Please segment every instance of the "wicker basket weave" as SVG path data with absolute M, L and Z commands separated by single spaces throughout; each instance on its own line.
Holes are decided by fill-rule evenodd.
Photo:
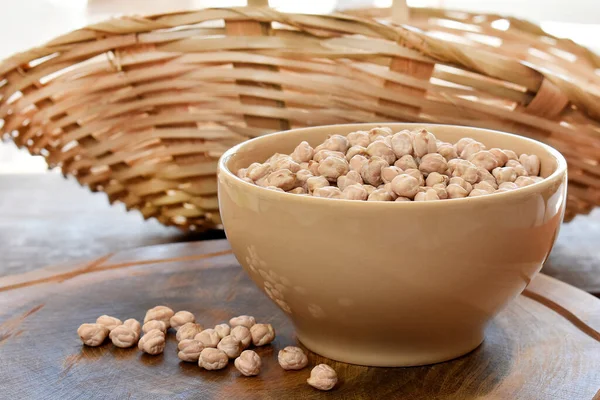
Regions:
M 458 43 L 405 26 L 376 22 L 372 12 L 362 11 L 365 18 L 343 14 L 323 16 L 281 13 L 263 6 L 203 10 L 110 20 L 66 34 L 38 48 L 13 56 L 1 63 L 0 112 L 3 133 L 34 154 L 42 154 L 51 166 L 58 166 L 92 190 L 106 192 L 111 202 L 118 201 L 164 223 L 187 229 L 202 229 L 220 225 L 215 174 L 217 158 L 233 144 L 268 132 L 304 126 L 375 121 L 417 121 L 477 126 L 521 133 L 553 145 L 568 158 L 570 173 L 568 219 L 600 204 L 600 96 L 597 57 L 571 42 L 552 40 L 528 24 L 518 29 L 519 21 L 507 31 L 493 31 L 486 16 L 470 16 L 472 22 L 509 43 L 498 50 L 466 41 Z M 428 18 L 439 11 L 415 12 L 415 26 L 428 30 Z M 531 62 L 524 50 L 529 46 L 539 50 L 540 63 Z M 554 63 L 567 52 L 577 57 L 577 62 Z M 463 29 L 452 33 L 468 38 Z

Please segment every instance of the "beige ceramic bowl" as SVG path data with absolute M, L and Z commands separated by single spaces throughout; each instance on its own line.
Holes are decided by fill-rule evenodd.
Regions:
M 241 144 L 228 151 L 219 162 L 219 203 L 225 230 L 236 257 L 254 281 L 293 321 L 300 341 L 315 353 L 344 362 L 375 366 L 410 366 L 440 362 L 460 356 L 474 349 L 483 341 L 485 328 L 495 314 L 522 291 L 542 266 L 556 238 L 564 214 L 566 191 L 566 162 L 558 152 L 543 144 L 522 137 L 489 130 L 453 126 L 413 124 L 361 124 L 306 128 L 268 135 Z M 471 137 L 487 145 L 540 156 L 543 182 L 513 191 L 481 197 L 425 202 L 363 202 L 294 195 L 265 189 L 242 181 L 231 172 L 255 162 L 262 162 L 275 152 L 289 153 L 304 139 L 314 146 L 330 135 L 369 129 L 376 126 L 388 126 L 397 131 L 425 126 L 441 140 L 454 142 L 463 137 Z

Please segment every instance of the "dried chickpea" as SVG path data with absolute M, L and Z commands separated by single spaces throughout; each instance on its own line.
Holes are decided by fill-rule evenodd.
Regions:
M 230 319 L 229 324 L 231 328 L 235 328 L 237 326 L 244 326 L 249 329 L 256 323 L 255 317 L 246 315 L 242 315 Z
M 314 150 L 307 141 L 302 141 L 294 150 L 291 154 L 291 159 L 297 163 L 301 163 L 310 161 L 313 157 L 314 153 Z
M 294 173 L 300 170 L 300 165 L 294 161 L 293 160 L 290 156 L 286 156 L 288 157 L 283 157 L 272 163 L 271 164 L 271 171 L 277 171 L 286 169 L 289 170 Z
M 496 159 L 498 163 L 498 167 L 503 167 L 509 159 L 507 155 L 502 149 L 496 148 L 492 148 L 488 151 L 493 154 Z
M 473 185 L 473 189 L 483 190 L 489 193 L 493 193 L 496 189 L 496 187 L 495 187 L 487 181 L 482 181 Z
M 465 160 L 460 160 L 461 162 L 457 164 L 455 168 L 452 173 L 452 177 L 459 177 L 463 178 L 467 182 L 473 184 L 477 182 L 479 177 L 477 167 L 470 162 Z
M 196 323 L 189 322 L 181 326 L 177 331 L 176 335 L 176 339 L 179 341 L 186 339 L 192 339 L 199 333 L 203 330 L 202 326 Z
M 491 193 L 487 191 L 480 189 L 474 189 L 469 193 L 469 197 L 473 197 L 487 195 Z
M 141 326 L 140 322 L 135 319 L 128 319 L 123 322 L 123 325 L 128 327 L 134 331 L 137 334 L 138 338 L 141 334 Z
M 271 324 L 256 324 L 250 328 L 251 341 L 255 347 L 263 346 L 271 343 L 275 338 L 275 331 Z
M 394 200 L 398 197 L 391 187 L 391 182 L 384 184 L 379 187 L 378 188 L 378 189 L 382 189 L 386 191 L 391 195 L 392 199 L 393 200 Z
M 425 181 L 423 175 L 419 170 L 415 169 L 405 169 L 403 173 L 414 177 L 419 182 L 419 186 L 421 186 L 425 185 Z
M 267 177 L 263 177 L 261 178 L 255 182 L 256 184 L 257 185 L 261 187 L 265 187 L 265 189 L 268 185 L 267 181 Z
M 533 183 L 538 183 L 544 180 L 544 178 L 539 176 L 530 176 L 530 178 L 535 182 Z
M 319 163 L 328 157 L 333 157 L 346 160 L 346 156 L 344 153 L 336 151 L 328 150 L 321 150 L 314 154 L 313 161 L 319 162 Z
M 159 354 L 163 352 L 165 347 L 165 334 L 161 331 L 156 329 L 148 332 L 139 340 L 138 344 L 138 348 L 144 352 L 151 355 L 155 355 Z
M 519 158 L 520 163 L 521 163 L 527 172 L 528 176 L 535 176 L 539 175 L 540 169 L 540 161 L 537 155 L 532 155 L 522 154 Z
M 314 193 L 315 190 L 329 186 L 329 181 L 325 178 L 321 176 L 314 176 L 309 178 L 308 178 L 306 182 L 307 188 L 309 193 Z
M 307 179 L 313 176 L 313 174 L 307 169 L 302 169 L 296 173 L 296 185 L 305 187 Z
M 369 135 L 370 141 L 373 142 L 379 137 L 385 137 L 389 136 L 393 133 L 391 129 L 387 127 L 377 127 L 370 129 L 368 133 Z
M 324 177 L 330 181 L 335 182 L 337 178 L 348 173 L 349 169 L 349 164 L 345 159 L 341 159 L 336 157 L 329 156 L 323 160 L 319 163 L 318 171 L 320 175 Z
M 391 148 L 398 159 L 406 155 L 413 155 L 413 140 L 409 130 L 404 130 L 393 134 L 391 141 Z
M 154 329 L 158 329 L 165 333 L 166 333 L 167 329 L 168 329 L 166 324 L 162 321 L 156 320 L 151 320 L 147 322 L 142 326 L 142 330 L 145 334 L 149 331 Z
M 393 179 L 391 183 L 392 190 L 400 197 L 414 198 L 418 191 L 420 185 L 417 179 L 410 175 L 404 174 L 400 174 Z
M 522 176 L 518 176 L 514 181 L 515 184 L 519 187 L 524 187 L 535 183 L 534 179 L 531 178 L 533 177 Z
M 319 164 L 317 161 L 311 160 L 308 163 L 308 168 L 307 168 L 313 175 L 314 176 L 318 176 L 318 168 Z
M 107 337 L 109 333 L 109 329 L 105 325 L 96 323 L 85 323 L 78 328 L 77 333 L 81 340 L 83 344 L 91 347 L 95 347 L 100 345 L 104 342 Z
M 486 149 L 486 148 L 482 143 L 474 141 L 466 145 L 463 150 L 460 154 L 461 159 L 469 160 L 474 154 L 478 152 Z
M 284 190 L 278 187 L 274 186 L 267 186 L 266 189 L 275 191 L 284 192 L 285 192 Z
M 213 348 L 206 348 L 201 351 L 198 362 L 199 366 L 207 370 L 219 370 L 224 368 L 228 365 L 229 357 L 221 350 Z
M 472 185 L 468 182 L 466 182 L 463 178 L 459 177 L 453 177 L 449 179 L 449 184 L 456 184 L 464 188 L 467 192 L 467 195 L 472 189 Z
M 413 138 L 413 149 L 415 157 L 422 157 L 427 154 L 431 153 L 435 153 L 437 150 L 437 144 L 435 136 L 430 132 L 425 129 L 421 129 Z
M 278 352 L 278 361 L 281 367 L 285 370 L 299 370 L 305 368 L 308 364 L 308 359 L 306 355 L 301 348 L 293 346 L 288 346 Z
M 409 155 L 405 155 L 398 159 L 393 165 L 403 170 L 412 169 L 418 169 L 418 165 L 413 156 Z
M 503 150 L 503 151 L 506 155 L 507 156 L 509 161 L 512 160 L 518 161 L 518 158 L 515 152 L 511 150 Z
M 441 155 L 448 161 L 455 158 L 458 158 L 458 155 L 454 146 L 448 143 L 441 143 L 443 144 L 438 144 L 438 153 Z
M 512 167 L 515 171 L 518 177 L 519 176 L 528 176 L 527 170 L 523 167 L 519 161 L 514 160 L 510 159 L 506 164 L 506 167 Z
M 187 311 L 177 311 L 170 319 L 170 326 L 176 330 L 180 327 L 189 322 L 195 322 L 195 317 L 191 312 Z
M 219 341 L 217 348 L 222 351 L 230 358 L 234 358 L 238 357 L 243 349 L 242 343 L 231 335 L 228 335 Z M 234 328 L 233 327 L 232 332 Z
M 478 182 L 482 182 L 485 181 L 492 185 L 495 189 L 496 189 L 498 185 L 495 178 L 494 177 L 487 169 L 481 167 L 477 167 L 478 177 Z
M 98 317 L 96 321 L 97 324 L 99 324 L 103 325 L 109 329 L 110 332 L 118 326 L 122 325 L 124 323 L 119 319 L 111 316 L 105 315 L 101 315 L 103 316 Z
M 412 201 L 412 200 L 406 197 L 397 197 L 395 200 L 395 201 L 400 202 L 408 201 Z
M 217 332 L 213 329 L 209 328 L 201 331 L 194 336 L 194 340 L 195 340 L 202 344 L 204 348 L 211 347 L 216 348 L 221 338 Z
M 245 179 L 243 178 L 247 178 L 247 170 L 246 168 L 242 168 L 240 169 L 239 169 L 236 175 L 240 178 Z
M 360 172 L 362 178 L 364 182 L 374 186 L 378 186 L 382 183 L 381 176 L 381 169 L 390 165 L 383 159 L 376 156 L 372 156 L 365 165 L 364 164 Z
M 394 199 L 390 193 L 385 189 L 381 188 L 383 189 L 377 189 L 375 190 L 368 196 L 367 201 L 393 201 Z
M 138 341 L 139 337 L 138 333 L 128 326 L 123 325 L 119 325 L 110 332 L 109 336 L 113 344 L 114 345 L 121 348 L 128 348 L 134 346 Z
M 257 163 L 253 163 L 248 167 L 246 176 L 254 181 L 256 181 L 267 176 L 270 171 L 271 166 L 267 163 L 263 164 Z
M 192 339 L 185 339 L 178 343 L 178 358 L 183 361 L 188 362 L 198 362 L 200 354 L 204 347 L 199 341 Z
M 363 181 L 361 175 L 356 171 L 349 171 L 346 175 L 342 176 L 337 179 L 337 185 L 340 190 L 344 191 L 346 187 L 351 185 L 358 184 L 362 185 Z
M 278 160 L 281 158 L 289 157 L 290 156 L 286 154 L 276 153 L 273 155 L 268 159 L 267 159 L 266 163 L 270 163 L 269 164 Z
M 519 188 L 519 187 L 516 183 L 512 182 L 505 182 L 500 184 L 498 189 L 507 190 L 514 190 Z
M 403 170 L 395 166 L 389 166 L 381 169 L 381 178 L 383 183 L 389 183 L 398 175 L 404 172 L 403 171 Z
M 446 199 L 448 198 L 448 194 L 446 189 L 446 185 L 443 183 L 439 183 L 432 186 L 431 185 L 431 189 L 435 190 L 440 200 L 441 199 Z
M 368 163 L 368 159 L 365 157 L 361 155 L 354 155 L 349 162 L 349 164 L 350 170 L 355 171 L 360 173 L 364 165 Z
M 361 146 L 366 148 L 370 143 L 369 133 L 365 131 L 357 131 L 349 134 L 347 136 L 348 141 L 351 146 Z
M 367 148 L 366 148 L 362 146 L 352 146 L 348 151 L 346 154 L 346 160 L 349 161 L 356 155 L 360 155 L 365 157 L 369 155 L 367 152 Z
M 371 185 L 366 184 L 362 184 L 363 188 L 367 191 L 367 195 L 369 195 L 374 192 L 377 188 Z
M 310 377 L 307 381 L 309 385 L 317 389 L 326 391 L 332 389 L 336 385 L 337 381 L 337 375 L 335 371 L 329 366 L 325 364 L 319 364 L 313 368 L 311 372 Z
M 159 320 L 164 322 L 168 329 L 170 326 L 170 319 L 174 314 L 173 310 L 168 307 L 164 306 L 157 306 L 148 310 L 145 316 L 144 320 L 144 324 L 151 320 Z
M 425 174 L 436 173 L 442 173 L 446 171 L 447 167 L 447 162 L 445 158 L 441 155 L 437 153 L 430 153 L 422 156 L 419 166 L 419 170 Z
M 514 182 L 517 178 L 517 174 L 515 170 L 511 167 L 498 167 L 492 170 L 492 174 L 496 180 L 499 185 L 505 182 Z
M 337 198 L 342 198 L 342 193 L 340 189 L 336 187 L 330 186 L 325 186 L 327 187 L 318 188 L 312 193 L 314 197 L 330 198 L 339 199 Z
M 458 155 L 460 155 L 466 146 L 469 144 L 476 142 L 474 139 L 466 137 L 467 138 L 461 138 L 459 141 L 458 140 L 454 146 L 456 151 Z
M 231 329 L 230 335 L 236 339 L 241 343 L 242 348 L 247 348 L 250 344 L 252 340 L 252 337 L 249 329 L 244 326 L 240 325 Z M 256 324 L 251 327 L 257 326 Z
M 461 198 L 467 197 L 470 191 L 467 191 L 464 187 L 460 185 L 455 183 L 451 183 L 446 187 L 446 191 L 448 196 L 450 199 Z
M 440 200 L 439 196 L 437 195 L 437 191 L 433 189 L 427 189 L 426 191 L 417 193 L 414 198 L 414 201 L 425 201 Z
M 236 358 L 234 362 L 234 366 L 245 376 L 255 376 L 259 374 L 261 365 L 261 360 L 257 353 L 251 350 L 245 350 Z
M 336 151 L 344 153 L 348 150 L 349 146 L 350 146 L 347 138 L 341 135 L 336 134 L 329 137 L 320 145 L 315 148 L 315 152 L 323 149 L 328 150 Z
M 231 329 L 229 325 L 224 323 L 221 324 L 217 325 L 216 325 L 214 329 L 217 334 L 218 334 L 219 338 L 219 340 L 226 336 L 230 334 Z
M 448 183 L 449 179 L 447 176 L 437 172 L 430 172 L 425 181 L 426 185 L 432 187 L 437 184 L 442 184 L 446 185 Z
M 360 184 L 351 184 L 353 185 L 346 186 L 342 193 L 342 198 L 349 200 L 360 200 L 362 201 L 367 200 L 368 196 L 369 196 L 367 190 Z
M 488 171 L 490 171 L 499 166 L 499 164 L 497 160 L 493 154 L 489 151 L 485 150 L 482 150 L 470 156 L 468 160 L 476 166 L 483 168 Z
M 388 165 L 392 164 L 396 161 L 396 157 L 391 147 L 382 141 L 375 141 L 370 144 L 367 148 L 367 153 L 372 157 L 376 156 L 381 158 L 386 161 Z
M 288 193 L 297 194 L 307 194 L 307 190 L 302 187 L 297 187 L 289 191 L 288 192 Z
M 268 175 L 267 182 L 268 186 L 273 186 L 281 189 L 285 191 L 293 189 L 295 185 L 296 180 L 296 176 L 293 172 L 288 169 L 280 169 Z

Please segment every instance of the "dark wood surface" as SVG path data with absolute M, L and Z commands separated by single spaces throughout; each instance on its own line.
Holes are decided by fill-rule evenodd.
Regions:
M 184 234 L 177 229 L 164 227 L 155 220 L 144 221 L 138 212 L 125 212 L 123 205 L 111 207 L 103 193 L 91 193 L 73 180 L 67 180 L 55 173 L 25 175 L 0 175 L 0 276 L 31 271 L 48 265 L 61 264 L 98 257 L 109 252 L 149 245 L 225 237 L 220 230 L 201 234 L 195 233 Z M 563 225 L 554 249 L 543 271 L 547 274 L 595 294 L 600 294 L 600 214 L 600 208 L 588 216 L 577 216 L 574 221 Z
M 0 369 L 2 398 L 69 399 L 181 398 L 216 399 L 395 399 L 593 399 L 600 387 L 600 299 L 544 275 L 537 276 L 525 292 L 496 317 L 488 329 L 483 345 L 464 357 L 437 365 L 409 368 L 370 368 L 340 363 L 309 353 L 310 366 L 323 362 L 332 366 L 339 374 L 339 384 L 332 392 L 322 393 L 304 383 L 311 369 L 285 373 L 277 364 L 276 354 L 283 346 L 297 344 L 292 323 L 250 281 L 233 256 L 225 240 L 144 247 L 118 253 L 87 262 L 46 268 L 20 275 L 0 278 Z M 105 313 L 124 319 L 132 317 L 142 319 L 147 308 L 165 303 L 175 309 L 193 311 L 204 326 L 217 324 L 239 314 L 253 314 L 258 320 L 273 324 L 278 334 L 274 343 L 257 350 L 263 361 L 261 375 L 251 378 L 242 377 L 231 364 L 223 371 L 203 371 L 196 364 L 179 362 L 174 334 L 170 333 L 164 355 L 144 355 L 136 349 L 118 349 L 109 343 L 97 348 L 83 347 L 76 334 L 77 327 Z

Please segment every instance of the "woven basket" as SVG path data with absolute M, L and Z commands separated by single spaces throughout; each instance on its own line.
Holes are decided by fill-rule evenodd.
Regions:
M 203 10 L 110 20 L 66 34 L 38 48 L 12 56 L 0 64 L 0 117 L 3 121 L 2 132 L 33 154 L 39 154 L 94 191 L 105 191 L 111 202 L 120 201 L 163 223 L 187 229 L 204 229 L 220 225 L 215 174 L 217 158 L 233 144 L 265 133 L 303 126 L 374 121 L 415 121 L 469 125 L 517 132 L 552 144 L 566 155 L 571 169 L 567 219 L 600 203 L 600 109 L 598 76 L 589 72 L 598 67 L 597 57 L 570 42 L 553 41 L 529 25 L 504 31 L 493 31 L 484 15 L 476 23 L 486 29 L 486 34 L 509 39 L 510 46 L 492 49 L 470 43 L 457 43 L 388 22 L 343 14 L 317 16 L 281 13 L 263 6 Z M 528 45 L 553 58 L 534 64 L 524 52 Z M 438 15 L 436 10 L 418 11 L 415 25 L 429 30 L 426 15 Z M 577 62 L 553 64 L 563 51 L 577 56 Z

